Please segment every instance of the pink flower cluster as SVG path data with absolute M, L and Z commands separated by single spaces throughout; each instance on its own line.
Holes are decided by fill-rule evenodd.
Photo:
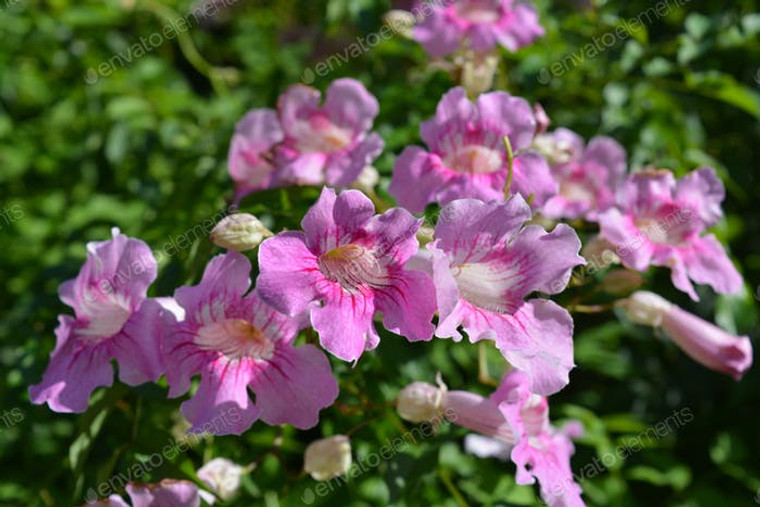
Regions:
M 238 123 L 230 145 L 228 160 L 230 175 L 236 184 L 236 198 L 240 199 L 250 193 L 272 188 L 295 185 L 330 185 L 344 187 L 356 180 L 363 169 L 378 157 L 384 146 L 382 139 L 370 131 L 379 110 L 378 102 L 359 81 L 347 78 L 334 81 L 327 90 L 324 104 L 320 105 L 320 91 L 306 86 L 294 85 L 279 97 L 277 109 L 253 109 Z
M 446 56 L 460 49 L 470 49 L 476 52 L 486 52 L 497 46 L 501 46 L 513 52 L 524 46 L 528 45 L 545 33 L 538 21 L 538 15 L 532 6 L 523 2 L 512 0 L 456 0 L 447 2 L 431 3 L 432 11 L 413 29 L 413 36 L 432 57 Z

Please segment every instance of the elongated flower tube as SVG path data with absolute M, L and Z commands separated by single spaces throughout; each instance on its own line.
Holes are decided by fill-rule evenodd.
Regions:
M 445 56 L 461 48 L 471 49 L 477 52 L 485 52 L 497 46 L 501 46 L 513 52 L 524 46 L 528 45 L 545 33 L 538 20 L 538 16 L 534 7 L 526 2 L 510 0 L 456 0 L 447 2 L 421 2 L 417 10 L 421 22 L 413 28 L 413 36 L 432 57 Z
M 434 202 L 443 205 L 460 198 L 476 198 L 485 201 L 503 201 L 509 175 L 509 157 L 502 138 L 508 137 L 514 157 L 509 193 L 519 193 L 526 199 L 531 195 L 535 204 L 540 205 L 557 193 L 559 187 L 551 175 L 547 161 L 536 152 L 529 150 L 536 130 L 536 122 L 532 108 L 524 99 L 501 92 L 484 93 L 474 103 L 467 99 L 465 89 L 458 87 L 447 92 L 438 104 L 435 117 L 421 124 L 420 134 L 428 149 L 415 146 L 407 147 L 396 160 L 389 192 L 399 204 L 414 213 L 421 213 L 427 205 Z
M 461 325 L 473 343 L 487 338 L 493 341 L 509 363 L 528 374 L 533 392 L 546 395 L 559 391 L 569 382 L 569 372 L 573 367 L 573 319 L 566 310 L 550 300 L 535 298 L 525 300 L 532 293 L 538 291 L 548 294 L 557 294 L 567 286 L 573 267 L 586 263 L 578 254 L 581 244 L 576 232 L 566 224 L 560 224 L 550 233 L 536 225 L 523 226 L 531 217 L 530 208 L 518 194 L 503 204 L 482 202 L 474 199 L 457 200 L 444 207 L 435 230 L 435 241 L 427 245 L 433 260 L 433 277 L 436 288 L 440 319 L 435 335 L 459 340 L 463 337 L 459 330 Z
M 670 267 L 673 285 L 696 301 L 700 300 L 692 283 L 708 284 L 718 293 L 735 293 L 741 289 L 743 281 L 721 244 L 713 234 L 704 234 L 707 228 L 714 226 L 723 215 L 721 205 L 726 191 L 712 168 L 701 168 L 677 180 L 669 170 L 645 171 L 630 175 L 618 194 L 618 206 L 601 214 L 599 218 L 602 237 L 614 245 L 616 252 L 626 267 L 644 272 L 650 265 Z
M 735 336 L 708 322 L 680 308 L 654 293 L 643 291 L 639 291 L 630 296 L 622 305 L 630 319 L 635 323 L 660 328 L 691 358 L 710 369 L 729 375 L 738 381 L 751 366 L 753 359 L 752 345 L 748 336 Z
M 422 223 L 405 210 L 396 208 L 376 216 L 373 203 L 360 191 L 348 190 L 337 195 L 333 189 L 325 188 L 316 204 L 308 211 L 302 222 L 303 232 L 284 232 L 264 241 L 259 248 L 260 273 L 257 284 L 261 298 L 283 313 L 294 315 L 307 311 L 323 347 L 338 358 L 348 361 L 356 361 L 364 351 L 375 348 L 380 341 L 372 321 L 376 310 L 382 311 L 384 327 L 413 341 L 431 339 L 434 328 L 431 321 L 436 308 L 433 285 L 430 276 L 420 271 L 406 270 L 404 265 L 419 250 L 416 234 Z
M 144 242 L 123 235 L 114 227 L 112 240 L 87 243 L 87 259 L 76 278 L 63 283 L 59 289 L 59 296 L 64 303 L 74 309 L 75 316 L 60 315 L 56 335 L 56 346 L 51 355 L 50 362 L 40 383 L 29 388 L 31 402 L 38 404 L 46 403 L 55 412 L 82 412 L 87 409 L 89 396 L 96 387 L 112 385 L 114 373 L 110 360 L 115 359 L 119 365 L 119 377 L 125 384 L 134 385 L 157 380 L 163 372 L 159 357 L 162 307 L 159 301 L 146 298 L 147 290 L 157 275 L 157 266 L 151 250 Z
M 173 322 L 167 335 L 164 350 L 170 397 L 178 397 L 189 390 L 191 378 L 198 373 L 202 377 L 196 394 L 182 404 L 182 412 L 193 425 L 190 431 L 218 434 L 242 434 L 258 418 L 271 425 L 288 423 L 303 429 L 317 425 L 319 411 L 333 403 L 339 391 L 327 358 L 322 351 L 312 345 L 292 346 L 297 334 L 305 325 L 303 318 L 282 315 L 262 301 L 255 292 L 244 297 L 250 286 L 250 263 L 246 257 L 233 250 L 210 260 L 199 285 L 179 288 L 175 293 L 175 299 L 185 312 L 184 319 Z M 256 395 L 255 403 L 250 399 L 248 388 Z

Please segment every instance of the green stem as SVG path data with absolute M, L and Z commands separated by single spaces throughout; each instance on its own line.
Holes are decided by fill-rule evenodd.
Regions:
M 504 145 L 507 152 L 507 156 L 508 170 L 506 183 L 504 189 L 504 193 L 506 198 L 508 198 L 510 194 L 510 190 L 513 178 L 514 162 L 514 154 L 512 146 L 508 136 L 504 136 L 503 141 Z

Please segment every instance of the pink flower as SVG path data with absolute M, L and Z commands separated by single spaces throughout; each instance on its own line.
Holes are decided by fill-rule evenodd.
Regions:
M 249 112 L 237 123 L 230 146 L 228 156 L 228 166 L 229 174 L 236 184 L 236 199 L 240 199 L 246 195 L 258 191 L 276 187 L 281 185 L 272 157 L 272 151 L 284 138 L 284 134 L 275 110 L 266 109 L 257 109 Z
M 734 336 L 711 323 L 685 311 L 656 294 L 644 291 L 640 291 L 633 294 L 623 305 L 628 315 L 634 322 L 660 328 L 690 357 L 708 368 L 731 376 L 738 381 L 751 366 L 753 359 L 752 345 L 748 336 Z
M 336 196 L 334 190 L 325 188 L 316 204 L 309 210 L 302 222 L 303 232 L 283 232 L 263 242 L 259 250 L 260 275 L 257 284 L 260 297 L 283 313 L 295 315 L 307 310 L 323 347 L 336 356 L 347 361 L 356 361 L 364 351 L 375 348 L 380 341 L 372 321 L 376 310 L 382 311 L 384 327 L 413 341 L 431 339 L 433 330 L 431 320 L 436 308 L 432 283 L 428 275 L 419 271 L 405 270 L 405 264 L 418 250 L 416 233 L 422 223 L 405 210 L 396 208 L 376 216 L 372 202 L 358 190 L 347 190 Z
M 534 142 L 534 147 L 544 154 L 550 162 L 553 176 L 559 184 L 559 193 L 548 200 L 541 210 L 545 216 L 556 219 L 563 218 L 572 219 L 583 218 L 596 222 L 599 213 L 607 210 L 615 205 L 615 194 L 624 179 L 626 171 L 626 153 L 621 145 L 609 137 L 599 136 L 592 138 L 585 148 L 582 138 L 568 129 L 560 128 L 551 133 L 539 135 Z
M 134 385 L 156 380 L 163 373 L 159 358 L 160 322 L 163 311 L 160 301 L 146 299 L 147 290 L 158 274 L 156 261 L 149 247 L 142 241 L 124 236 L 114 227 L 112 240 L 87 243 L 87 259 L 76 278 L 63 283 L 59 289 L 60 299 L 74 310 L 75 316 L 60 315 L 56 335 L 56 346 L 51 355 L 50 362 L 41 382 L 29 388 L 31 402 L 38 404 L 47 403 L 55 412 L 84 412 L 87 408 L 90 394 L 98 387 L 112 385 L 114 372 L 110 360 L 115 359 L 119 365 L 119 377 L 125 384 Z
M 379 111 L 379 103 L 358 80 L 345 78 L 334 81 L 327 90 L 324 105 L 320 106 L 320 91 L 300 84 L 292 86 L 278 100 L 278 111 L 286 139 L 276 148 L 275 158 L 282 181 L 298 184 L 319 185 L 326 183 L 333 186 L 347 186 L 358 178 L 363 169 L 378 157 L 384 146 L 382 139 L 375 133 L 369 132 Z
M 133 507 L 200 507 L 200 496 L 198 487 L 190 481 L 165 479 L 158 483 L 154 484 L 141 484 L 131 483 L 127 484 L 126 489 L 132 502 Z
M 619 209 L 611 209 L 599 216 L 602 236 L 616 247 L 616 252 L 625 266 L 640 271 L 645 271 L 650 265 L 670 267 L 672 281 L 676 288 L 687 293 L 695 301 L 700 300 L 691 282 L 710 285 L 718 293 L 735 293 L 741 289 L 743 280 L 716 237 L 711 234 L 703 235 L 706 229 L 715 225 L 722 216 L 721 202 L 724 198 L 724 187 L 712 168 L 701 168 L 676 181 L 671 171 L 645 171 L 631 175 L 624 184 L 618 198 Z
M 581 487 L 574 481 L 569 459 L 574 452 L 574 447 L 569 437 L 578 432 L 575 424 L 569 425 L 569 429 L 558 430 L 551 425 L 548 416 L 548 399 L 533 393 L 529 387 L 530 381 L 523 373 L 514 370 L 506 376 L 501 385 L 490 397 L 493 402 L 497 403 L 512 429 L 516 442 L 511 452 L 511 458 L 517 467 L 516 483 L 521 484 L 533 484 L 538 479 L 542 500 L 552 507 L 572 507 L 585 505 L 581 497 Z
M 356 180 L 364 168 L 378 157 L 384 146 L 382 139 L 370 130 L 379 110 L 378 102 L 358 80 L 345 78 L 334 81 L 327 90 L 324 105 L 320 106 L 320 91 L 303 85 L 294 85 L 279 97 L 277 111 L 266 109 L 251 110 L 238 124 L 230 146 L 228 159 L 230 174 L 237 186 L 236 196 L 237 200 L 255 191 L 291 185 L 322 185 L 347 186 Z
M 573 320 L 566 310 L 550 300 L 536 298 L 525 301 L 526 296 L 536 291 L 551 294 L 559 293 L 567 286 L 573 267 L 586 263 L 578 254 L 581 244 L 576 232 L 566 224 L 560 224 L 550 234 L 538 225 L 523 226 L 531 217 L 530 208 L 520 196 L 514 196 L 502 204 L 488 204 L 472 199 L 456 200 L 443 208 L 435 232 L 435 240 L 427 246 L 432 253 L 434 278 L 439 310 L 439 321 L 436 336 L 462 339 L 458 327 L 462 326 L 472 342 L 490 338 L 510 363 L 527 374 L 534 392 L 546 395 L 559 391 L 569 382 L 569 372 L 573 367 Z
M 528 45 L 545 33 L 543 28 L 539 25 L 537 12 L 531 5 L 511 0 L 456 0 L 452 2 L 445 2 L 446 6 L 436 6 L 425 3 L 422 21 L 414 27 L 413 36 L 432 57 L 445 56 L 463 47 L 479 52 L 486 52 L 499 45 L 513 52 L 524 46 Z
M 181 405 L 183 413 L 193 425 L 191 431 L 219 434 L 242 434 L 259 418 L 271 425 L 288 423 L 303 429 L 317 425 L 319 411 L 333 403 L 339 391 L 326 356 L 315 347 L 310 345 L 294 348 L 293 343 L 303 323 L 302 319 L 282 315 L 261 301 L 255 292 L 244 297 L 250 286 L 250 263 L 246 257 L 233 251 L 210 260 L 199 285 L 179 288 L 175 293 L 175 299 L 185 312 L 185 319 L 173 323 L 164 346 L 170 397 L 178 397 L 189 390 L 191 377 L 199 373 L 202 379 L 195 395 Z M 248 387 L 256 396 L 255 404 L 249 396 Z
M 508 172 L 508 156 L 502 139 L 508 135 L 515 156 L 511 191 L 527 197 L 533 195 L 535 204 L 540 205 L 557 192 L 557 184 L 551 176 L 547 162 L 535 152 L 524 150 L 530 147 L 536 128 L 536 122 L 531 106 L 523 99 L 511 96 L 504 92 L 493 92 L 481 95 L 474 104 L 469 101 L 463 88 L 457 87 L 446 93 L 438 105 L 435 118 L 421 124 L 421 137 L 431 151 L 415 146 L 406 148 L 397 159 L 389 191 L 399 204 L 415 213 L 422 212 L 427 204 L 437 202 L 442 205 L 459 198 L 476 198 L 485 201 L 503 201 Z

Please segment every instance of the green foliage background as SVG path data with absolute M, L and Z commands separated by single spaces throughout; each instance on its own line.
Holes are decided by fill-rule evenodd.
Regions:
M 235 122 L 251 107 L 272 107 L 278 95 L 318 63 L 379 28 L 388 0 L 241 0 L 215 23 L 197 26 L 90 85 L 84 74 L 190 10 L 189 1 L 127 0 L 1 0 L 0 5 L 0 275 L 4 288 L 0 297 L 0 410 L 24 414 L 22 421 L 0 424 L 0 505 L 70 505 L 82 503 L 87 490 L 159 452 L 171 440 L 179 402 L 165 400 L 165 388 L 156 385 L 99 391 L 87 415 L 62 415 L 28 403 L 27 386 L 39 381 L 53 346 L 56 314 L 70 311 L 57 300 L 57 285 L 76 274 L 85 256 L 85 241 L 105 239 L 113 225 L 158 249 L 183 234 L 198 240 L 164 260 L 152 295 L 170 295 L 176 286 L 197 280 L 212 247 L 197 227 L 224 210 L 232 192 L 224 160 Z M 670 2 L 667 14 L 543 84 L 539 73 L 656 4 L 645 0 L 597 2 L 585 9 L 568 2 L 537 1 L 547 36 L 516 54 L 504 53 L 497 87 L 542 103 L 557 125 L 575 129 L 587 138 L 601 132 L 616 137 L 628 150 L 633 168 L 653 164 L 683 173 L 701 165 L 715 166 L 727 185 L 726 218 L 715 231 L 741 266 L 748 287 L 740 297 L 720 297 L 702 290 L 703 302 L 695 305 L 673 289 L 663 269 L 646 275 L 652 289 L 730 330 L 757 338 L 760 228 L 757 209 L 760 132 L 760 8 L 752 0 Z M 569 387 L 551 399 L 554 419 L 579 418 L 587 428 L 572 463 L 576 472 L 679 410 L 690 409 L 694 419 L 582 483 L 590 505 L 750 505 L 760 500 L 760 411 L 760 375 L 755 367 L 739 384 L 694 364 L 670 343 L 607 314 L 576 316 L 576 363 Z M 383 445 L 413 429 L 389 405 L 400 388 L 413 380 L 432 381 L 439 370 L 451 388 L 489 393 L 477 380 L 478 347 L 442 340 L 412 345 L 387 334 L 377 352 L 365 355 L 356 369 L 333 360 L 343 390 L 337 406 L 324 411 L 321 426 L 308 432 L 271 428 L 259 422 L 241 438 L 217 436 L 166 462 L 142 479 L 189 478 L 208 457 L 224 456 L 241 463 L 258 462 L 234 505 L 299 505 L 317 485 L 300 471 L 303 448 L 319 436 L 352 431 L 355 462 L 366 463 Z M 515 486 L 513 465 L 464 455 L 460 447 L 465 430 L 444 426 L 437 436 L 421 440 L 314 502 L 337 505 L 534 505 L 539 501 L 531 488 Z M 427 68 L 427 57 L 417 44 L 395 36 L 313 83 L 321 89 L 340 75 L 358 78 L 378 97 L 382 109 L 375 127 L 388 143 L 377 165 L 386 185 L 395 157 L 406 144 L 418 143 L 418 124 L 432 115 L 439 97 L 454 83 L 446 72 Z M 268 192 L 245 202 L 244 210 L 258 213 L 274 227 L 295 227 L 316 189 Z M 495 350 L 487 350 L 491 373 L 499 376 L 503 363 Z

